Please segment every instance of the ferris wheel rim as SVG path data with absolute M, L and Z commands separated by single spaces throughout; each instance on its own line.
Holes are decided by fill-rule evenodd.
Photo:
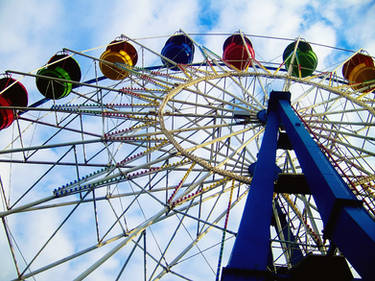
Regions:
M 178 85 L 167 92 L 158 109 L 158 116 L 160 123 L 162 132 L 180 153 L 193 161 L 198 163 L 207 169 L 220 174 L 226 177 L 232 178 L 244 183 L 249 183 L 252 181 L 247 178 L 213 166 L 206 161 L 185 150 L 174 138 L 166 127 L 164 122 L 165 108 L 168 102 L 176 95 L 186 88 L 187 88 L 202 82 L 229 77 L 265 77 L 273 79 L 288 80 L 298 83 L 318 88 L 329 92 L 351 101 L 357 105 L 363 108 L 375 117 L 375 109 L 365 103 L 345 92 L 340 90 L 309 79 L 308 80 L 301 78 L 272 73 L 260 72 L 251 72 L 227 71 L 229 72 L 220 73 L 204 76 L 194 79 L 194 78 Z M 292 105 L 297 101 L 291 100 Z M 263 130 L 258 133 L 263 133 Z

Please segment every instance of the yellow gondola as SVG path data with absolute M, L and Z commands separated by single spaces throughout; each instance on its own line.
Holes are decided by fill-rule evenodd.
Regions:
M 99 66 L 104 76 L 112 80 L 120 80 L 125 78 L 130 74 L 125 68 L 129 66 L 133 66 L 137 63 L 138 55 L 136 49 L 129 43 L 125 41 L 121 40 L 113 40 L 107 47 L 105 51 L 101 56 Z M 123 68 L 120 66 L 115 66 L 115 63 L 121 64 L 125 67 Z

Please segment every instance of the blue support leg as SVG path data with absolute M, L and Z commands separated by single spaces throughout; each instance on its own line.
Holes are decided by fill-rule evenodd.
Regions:
M 280 121 L 275 111 L 269 107 L 266 126 L 256 165 L 253 179 L 250 188 L 238 232 L 228 265 L 223 271 L 222 278 L 223 281 L 242 280 L 249 280 L 254 281 L 267 280 L 267 268 L 270 251 L 270 227 L 272 212 L 272 199 L 274 187 L 274 175 L 278 130 Z
M 227 268 L 223 269 L 222 280 L 226 281 L 273 280 L 272 276 L 267 275 L 267 263 L 270 252 L 269 246 L 270 232 L 269 234 L 272 208 L 272 196 L 274 185 L 274 177 L 277 136 L 280 118 L 294 149 L 319 211 L 324 224 L 324 233 L 327 238 L 331 239 L 354 267 L 364 280 L 375 280 L 375 269 L 373 265 L 375 261 L 375 222 L 363 207 L 362 202 L 357 199 L 311 137 L 301 121 L 290 106 L 290 93 L 284 92 L 271 92 L 266 127 L 253 178 L 238 233 Z
M 375 222 L 369 215 L 363 207 L 362 202 L 357 199 L 311 137 L 301 121 L 291 107 L 289 101 L 280 99 L 278 102 L 277 110 L 290 140 L 292 144 L 317 206 L 324 224 L 325 236 L 333 241 L 344 255 L 354 267 L 364 280 L 375 280 Z M 270 96 L 278 96 L 281 92 L 272 92 Z

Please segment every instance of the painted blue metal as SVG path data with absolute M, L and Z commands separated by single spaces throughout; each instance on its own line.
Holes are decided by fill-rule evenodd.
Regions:
M 223 269 L 222 280 L 227 281 L 273 280 L 271 274 L 267 270 L 270 253 L 269 245 L 272 204 L 272 196 L 274 184 L 274 177 L 269 175 L 275 168 L 275 161 L 277 137 L 280 120 L 290 139 L 323 221 L 325 236 L 330 239 L 340 250 L 354 267 L 364 280 L 375 280 L 375 269 L 373 265 L 375 261 L 375 222 L 363 207 L 362 202 L 357 199 L 311 137 L 301 121 L 290 106 L 290 92 L 272 92 L 270 96 L 265 132 L 255 168 L 254 175 L 236 239 L 229 262 L 227 267 Z M 297 249 L 296 256 L 301 254 Z
M 274 186 L 274 177 L 270 175 L 269 171 L 275 169 L 275 162 L 278 130 L 280 122 L 276 112 L 271 110 L 268 114 L 265 130 L 252 182 L 245 206 L 245 210 L 243 214 L 236 239 L 228 265 L 223 271 L 222 280 L 226 281 L 237 280 L 266 280 L 268 260 L 270 253 L 270 227 L 272 212 L 272 198 Z
M 257 117 L 258 119 L 263 125 L 266 124 L 267 118 L 267 110 L 264 109 L 262 110 L 257 113 Z
M 373 264 L 375 263 L 375 222 L 364 209 L 361 201 L 357 200 L 352 192 L 321 151 L 291 107 L 289 101 L 283 100 L 279 100 L 277 109 L 286 131 L 292 143 L 298 159 L 316 203 L 324 224 L 326 237 L 332 240 L 361 276 L 366 280 L 375 280 L 375 268 Z M 278 92 L 272 92 L 271 95 L 278 95 Z
M 282 172 L 281 168 L 279 168 L 275 163 L 274 168 L 272 174 L 273 175 L 273 179 L 276 180 L 279 174 Z M 257 163 L 258 162 L 253 162 L 255 163 L 250 164 L 248 168 L 249 173 L 252 177 L 254 176 Z M 271 175 L 271 172 L 269 172 L 269 175 Z

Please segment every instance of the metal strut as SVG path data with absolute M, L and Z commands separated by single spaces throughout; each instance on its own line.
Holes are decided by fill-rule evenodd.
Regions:
M 332 241 L 340 250 L 364 280 L 375 280 L 375 269 L 373 265 L 375 261 L 375 222 L 363 207 L 362 202 L 357 199 L 314 141 L 290 105 L 290 92 L 274 92 L 270 93 L 266 127 L 248 196 L 236 239 L 227 267 L 223 268 L 222 281 L 274 280 L 273 276 L 267 269 L 267 264 L 270 253 L 270 227 L 272 211 L 272 197 L 274 186 L 274 177 L 270 176 L 275 171 L 275 161 L 277 137 L 280 121 L 282 123 L 291 142 L 319 211 L 324 225 L 324 236 Z
M 234 246 L 231 255 L 227 268 L 223 268 L 222 280 L 226 281 L 239 280 L 267 280 L 268 273 L 267 268 L 270 252 L 270 228 L 272 213 L 272 199 L 274 188 L 274 177 L 270 175 L 270 171 L 274 172 L 276 155 L 278 131 L 280 120 L 276 110 L 269 104 L 267 121 L 261 146 L 259 152 L 252 181 Z

